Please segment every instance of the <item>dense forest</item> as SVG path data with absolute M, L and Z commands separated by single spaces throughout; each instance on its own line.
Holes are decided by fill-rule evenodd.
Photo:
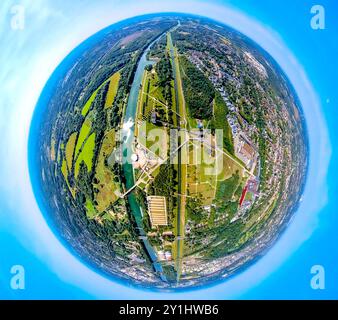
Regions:
M 207 77 L 199 70 L 184 56 L 180 56 L 180 63 L 182 70 L 183 89 L 185 98 L 190 114 L 192 118 L 211 120 L 213 113 L 213 108 L 212 103 L 215 97 L 215 91 L 214 87 Z

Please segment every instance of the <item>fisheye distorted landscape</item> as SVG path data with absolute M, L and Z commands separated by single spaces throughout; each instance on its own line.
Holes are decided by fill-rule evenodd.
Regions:
M 93 37 L 71 54 L 52 77 L 48 95 L 41 97 L 35 121 L 39 121 L 34 149 L 39 178 L 40 205 L 55 230 L 76 254 L 100 272 L 133 285 L 149 288 L 190 288 L 215 283 L 234 274 L 264 254 L 282 232 L 298 206 L 306 178 L 307 162 L 307 137 L 301 106 L 289 81 L 274 60 L 262 49 L 242 34 L 222 24 L 202 17 L 174 14 L 165 14 L 140 17 L 109 27 Z

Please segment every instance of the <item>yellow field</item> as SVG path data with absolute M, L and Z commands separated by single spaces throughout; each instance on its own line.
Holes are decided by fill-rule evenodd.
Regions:
M 67 164 L 68 170 L 71 171 L 72 169 L 73 161 L 73 157 L 75 145 L 76 140 L 77 136 L 77 132 L 74 132 L 69 138 L 68 142 L 67 142 L 65 151 Z
M 84 146 L 76 161 L 75 166 L 75 179 L 78 176 L 81 162 L 83 161 L 87 167 L 89 173 L 92 169 L 92 163 L 94 152 L 95 144 L 95 140 L 96 134 L 92 133 L 89 137 L 84 145 Z
M 67 164 L 65 159 L 63 159 L 61 169 L 61 171 L 67 183 L 68 183 L 68 173 Z
M 105 104 L 105 108 L 108 108 L 112 106 L 114 102 L 117 92 L 120 79 L 121 75 L 120 72 L 117 72 L 109 79 L 110 81 L 109 87 Z
M 56 142 L 55 137 L 54 139 L 52 136 L 51 141 L 50 156 L 52 161 L 55 161 L 56 159 L 56 149 L 55 151 Z
M 61 169 L 61 171 L 63 175 L 69 190 L 71 193 L 73 197 L 74 199 L 75 197 L 75 190 L 72 188 L 71 187 L 68 180 L 68 173 L 67 164 L 65 159 L 63 159 Z
M 112 104 L 115 98 L 117 91 L 120 78 L 120 72 L 116 72 L 113 76 L 102 83 L 93 93 L 84 106 L 82 110 L 82 116 L 86 116 L 89 111 L 92 104 L 96 97 L 98 92 L 108 80 L 110 83 L 107 96 L 107 100 L 105 106 L 106 107 L 110 107 Z

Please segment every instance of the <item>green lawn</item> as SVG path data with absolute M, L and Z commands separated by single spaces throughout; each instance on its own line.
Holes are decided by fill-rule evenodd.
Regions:
M 76 145 L 74 157 L 76 158 L 82 146 L 89 134 L 91 130 L 91 124 L 92 126 L 91 120 L 87 117 L 82 126 L 80 130 L 80 131 L 77 143 Z
M 157 74 L 156 72 L 152 73 L 148 73 L 148 77 L 150 85 L 149 90 L 149 94 L 156 99 L 165 104 L 165 100 L 162 93 L 162 89 L 158 84 L 159 79 Z
M 174 49 L 175 55 L 174 59 L 175 63 L 176 74 L 177 80 L 176 78 L 178 91 L 178 101 L 180 108 L 179 112 L 182 117 L 188 117 L 185 107 L 185 100 L 183 90 L 183 86 L 181 77 L 180 66 L 177 48 L 175 47 Z
M 78 157 L 75 164 L 75 179 L 78 176 L 81 162 L 83 161 L 87 167 L 89 173 L 92 169 L 92 162 L 94 154 L 96 133 L 92 133 L 87 140 L 84 145 L 83 148 Z
M 86 208 L 87 216 L 89 219 L 93 219 L 97 214 L 97 213 L 94 207 L 92 202 L 88 199 L 86 201 L 86 206 L 85 204 Z
M 241 179 L 238 174 L 234 174 L 230 178 L 223 181 L 218 182 L 217 190 L 216 195 L 217 199 L 220 199 L 222 202 L 231 201 L 234 194 L 239 186 L 241 182 Z
M 113 129 L 107 133 L 103 140 L 101 149 L 100 151 L 96 169 L 95 176 L 97 180 L 97 184 L 93 185 L 98 189 L 98 193 L 95 194 L 95 198 L 98 203 L 96 207 L 99 212 L 103 212 L 110 204 L 116 201 L 118 197 L 115 193 L 115 191 L 120 190 L 119 183 L 114 181 L 115 176 L 114 175 L 110 168 L 105 165 L 105 160 L 112 152 L 114 148 L 115 144 L 115 130 Z
M 210 205 L 215 197 L 216 181 L 216 175 L 207 175 L 207 169 L 213 169 L 213 166 L 203 163 L 202 158 L 200 159 L 196 158 L 197 155 L 201 155 L 201 149 L 197 146 L 190 146 L 189 155 L 189 164 L 187 167 L 187 180 L 188 186 L 187 188 L 190 196 L 198 197 L 200 194 L 202 197 L 203 205 Z
M 94 91 L 94 92 L 88 100 L 84 106 L 81 113 L 83 117 L 84 116 L 85 117 L 88 113 L 91 107 L 91 106 L 95 99 L 98 92 L 102 85 L 98 88 L 98 89 Z

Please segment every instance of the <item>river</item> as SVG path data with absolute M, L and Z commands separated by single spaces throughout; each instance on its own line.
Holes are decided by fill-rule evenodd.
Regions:
M 123 140 L 123 171 L 126 181 L 126 191 L 133 187 L 135 183 L 134 172 L 131 159 L 133 152 L 133 148 L 135 125 L 136 112 L 139 92 L 142 81 L 144 71 L 146 66 L 150 64 L 154 64 L 156 62 L 146 59 L 151 46 L 160 38 L 156 38 L 145 50 L 139 60 L 131 88 L 125 112 L 125 115 L 122 132 Z M 166 282 L 166 278 L 163 273 L 163 269 L 161 265 L 158 261 L 157 254 L 149 242 L 143 227 L 143 222 L 142 224 L 143 216 L 140 207 L 133 192 L 130 192 L 127 197 L 131 211 L 135 219 L 140 237 L 156 272 L 158 272 L 162 280 Z

